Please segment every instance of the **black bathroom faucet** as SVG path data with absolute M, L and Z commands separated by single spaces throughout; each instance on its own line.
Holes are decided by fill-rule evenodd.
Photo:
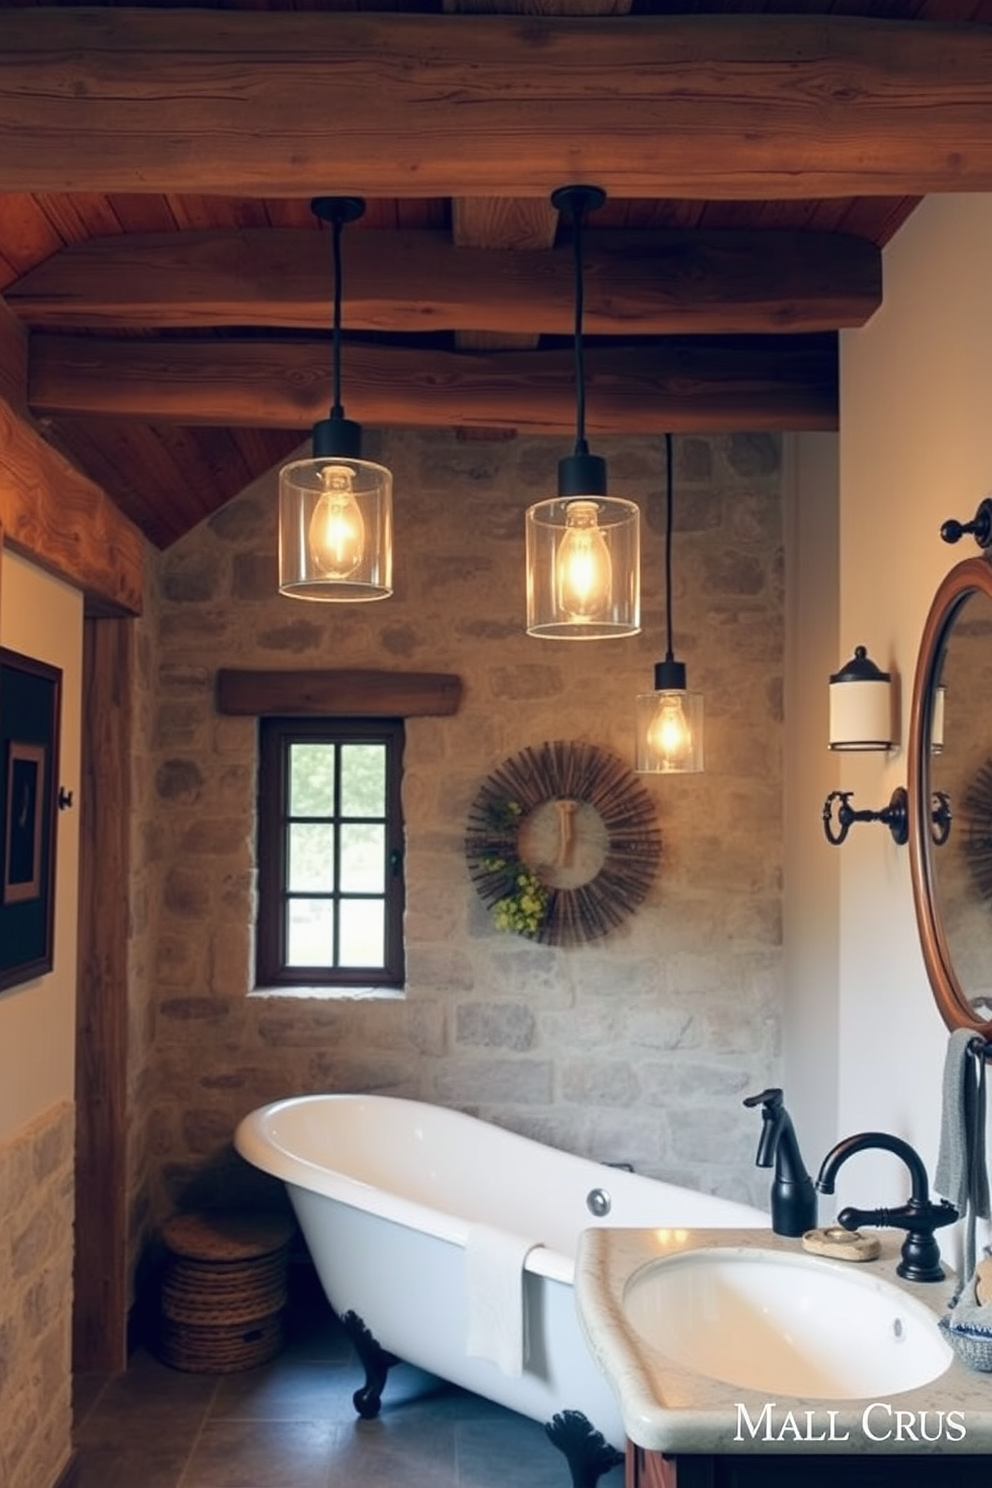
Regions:
M 891 1152 L 903 1160 L 911 1175 L 911 1198 L 899 1208 L 866 1210 L 848 1207 L 838 1214 L 837 1221 L 844 1229 L 853 1230 L 862 1225 L 904 1228 L 907 1232 L 896 1273 L 910 1281 L 925 1282 L 943 1280 L 939 1247 L 934 1234 L 935 1230 L 960 1218 L 957 1209 L 945 1199 L 936 1205 L 930 1201 L 928 1179 L 924 1164 L 915 1149 L 902 1139 L 884 1132 L 866 1132 L 843 1139 L 825 1156 L 816 1183 L 816 1190 L 826 1194 L 833 1194 L 837 1172 L 848 1158 L 864 1150 L 879 1149 Z
M 748 1107 L 762 1106 L 762 1128 L 756 1158 L 757 1166 L 767 1168 L 774 1164 L 775 1172 L 771 1189 L 772 1232 L 784 1236 L 799 1237 L 817 1224 L 817 1197 L 812 1180 L 804 1166 L 792 1121 L 783 1103 L 783 1091 L 779 1088 L 771 1088 L 746 1098 L 743 1103 Z

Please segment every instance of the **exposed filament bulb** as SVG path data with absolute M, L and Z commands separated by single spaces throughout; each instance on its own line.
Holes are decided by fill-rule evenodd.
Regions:
M 683 707 L 682 696 L 677 691 L 660 694 L 647 734 L 648 751 L 660 770 L 679 771 L 684 769 L 693 756 L 693 737 L 691 728 Z
M 308 545 L 312 562 L 321 575 L 334 579 L 348 579 L 363 563 L 366 537 L 365 523 L 353 492 L 353 473 L 348 466 L 327 464 L 320 471 L 323 489 L 308 526 Z
M 610 602 L 612 582 L 612 564 L 605 536 L 598 524 L 598 505 L 594 500 L 579 499 L 569 502 L 566 513 L 566 529 L 558 550 L 556 565 L 556 583 L 558 607 L 564 614 L 579 621 L 595 619 L 607 609 Z

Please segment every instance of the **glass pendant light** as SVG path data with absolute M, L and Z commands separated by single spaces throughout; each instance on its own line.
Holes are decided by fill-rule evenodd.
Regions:
M 672 579 L 673 461 L 672 436 L 668 433 L 665 437 L 666 457 L 666 592 L 667 644 L 665 660 L 656 664 L 653 691 L 638 696 L 636 706 L 636 772 L 641 773 L 696 773 L 703 770 L 703 695 L 688 691 L 685 664 L 673 658 Z
M 552 207 L 572 213 L 575 280 L 576 437 L 573 454 L 558 463 L 558 496 L 532 505 L 526 514 L 527 633 L 549 639 L 584 640 L 634 635 L 640 631 L 640 589 L 639 508 L 632 502 L 607 495 L 606 460 L 589 453 L 585 435 L 585 394 L 582 343 L 583 284 L 582 273 L 582 223 L 586 213 L 603 205 L 606 193 L 594 186 L 567 186 L 552 193 Z
M 392 591 L 392 477 L 389 469 L 361 457 L 361 425 L 345 418 L 340 395 L 341 314 L 342 291 L 341 240 L 343 226 L 364 214 L 364 200 L 354 197 L 319 197 L 310 202 L 313 215 L 332 225 L 334 273 L 333 339 L 333 402 L 329 415 L 312 429 L 312 458 L 294 461 L 280 471 L 279 514 L 279 592 L 293 598 L 324 601 L 368 601 L 387 597 Z

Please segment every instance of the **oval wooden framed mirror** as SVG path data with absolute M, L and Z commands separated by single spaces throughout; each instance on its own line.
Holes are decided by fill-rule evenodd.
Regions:
M 925 624 L 914 679 L 908 757 L 909 852 L 915 910 L 925 964 L 938 1009 L 949 1029 L 968 1027 L 992 1040 L 992 760 L 992 567 L 985 557 L 963 560 L 949 571 L 936 590 Z

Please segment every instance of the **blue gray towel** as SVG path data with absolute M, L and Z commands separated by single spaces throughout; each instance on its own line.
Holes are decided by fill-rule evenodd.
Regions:
M 966 1221 L 964 1277 L 969 1277 L 974 1266 L 975 1220 L 990 1218 L 990 1197 L 985 1145 L 986 1110 L 984 1053 L 975 1053 L 972 1046 L 977 1036 L 973 1028 L 954 1030 L 950 1037 L 944 1067 L 941 1132 L 934 1182 L 936 1190 L 952 1202 Z

